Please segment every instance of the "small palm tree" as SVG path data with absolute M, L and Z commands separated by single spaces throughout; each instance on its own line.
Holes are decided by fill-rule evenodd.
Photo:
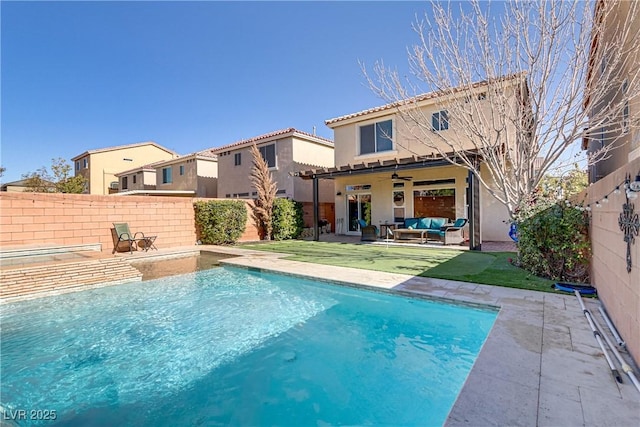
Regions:
M 273 206 L 277 190 L 277 185 L 273 180 L 272 176 L 269 170 L 268 165 L 255 144 L 252 144 L 251 151 L 253 158 L 253 165 L 250 176 L 250 180 L 257 192 L 257 197 L 254 202 L 253 215 L 256 222 L 262 229 L 264 233 L 263 240 L 271 240 L 271 236 L 273 227 Z

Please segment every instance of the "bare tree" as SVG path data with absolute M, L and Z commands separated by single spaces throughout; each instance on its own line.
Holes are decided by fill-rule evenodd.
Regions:
M 621 136 L 640 123 L 637 117 L 629 116 L 629 99 L 640 93 L 640 67 L 634 66 L 640 58 L 640 34 L 637 30 L 640 2 L 631 1 L 624 5 L 628 12 L 620 13 L 620 2 L 598 0 L 594 2 L 578 0 L 552 1 L 511 1 L 495 4 L 474 0 L 469 3 L 458 3 L 459 13 L 454 13 L 449 3 L 431 1 L 431 12 L 413 25 L 420 41 L 408 50 L 409 67 L 413 78 L 404 76 L 380 63 L 375 63 L 373 77 L 362 67 L 371 89 L 387 102 L 393 103 L 409 137 L 425 145 L 434 153 L 473 172 L 493 196 L 506 206 L 512 217 L 533 192 L 544 175 L 561 166 L 574 164 L 577 158 L 566 158 L 584 140 L 597 139 L 602 146 L 587 159 L 591 163 L 605 158 Z M 427 97 L 446 113 L 448 132 L 434 132 L 433 117 L 421 107 Z M 480 163 L 484 164 L 488 173 L 480 174 Z
M 264 232 L 264 240 L 271 240 L 273 228 L 273 206 L 277 191 L 277 185 L 273 180 L 272 176 L 267 163 L 254 143 L 251 148 L 251 152 L 253 157 L 253 165 L 250 176 L 250 180 L 257 192 L 257 197 L 254 204 L 253 213 L 255 219 L 262 228 Z

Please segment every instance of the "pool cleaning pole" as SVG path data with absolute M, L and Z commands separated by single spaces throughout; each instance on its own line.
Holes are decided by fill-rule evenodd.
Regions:
M 586 318 L 601 349 L 611 370 L 611 372 L 614 378 L 618 383 L 623 383 L 622 378 L 619 373 L 605 348 L 602 340 L 602 336 L 595 325 L 590 312 L 586 308 L 583 303 L 582 298 L 578 290 L 573 290 L 578 299 L 579 303 Z
M 636 377 L 631 366 L 627 364 L 609 338 L 607 334 L 603 333 L 602 329 L 594 318 L 594 322 L 596 326 L 601 333 L 612 352 L 620 364 L 623 370 L 629 377 L 631 381 L 640 393 L 640 383 Z
M 602 306 L 599 306 L 598 308 L 609 329 L 614 336 L 619 346 L 624 347 L 622 348 L 626 347 L 626 343 L 622 339 L 619 334 L 618 332 L 605 311 Z

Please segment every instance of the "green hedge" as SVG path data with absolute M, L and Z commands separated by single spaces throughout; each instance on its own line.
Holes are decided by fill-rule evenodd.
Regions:
M 519 261 L 522 267 L 539 276 L 561 281 L 588 283 L 591 254 L 591 246 L 588 234 L 589 226 L 589 218 L 587 213 L 581 209 L 564 203 L 559 203 L 518 222 L 518 239 Z
M 236 243 L 243 233 L 246 227 L 247 217 L 247 210 L 244 202 L 236 200 L 211 200 L 194 202 L 196 230 L 198 235 L 198 239 L 204 244 L 232 244 Z
M 302 203 L 283 198 L 278 198 L 274 200 L 273 211 L 273 229 L 272 236 L 273 240 L 278 240 L 295 239 L 301 234 L 304 226 L 303 219 L 303 212 Z

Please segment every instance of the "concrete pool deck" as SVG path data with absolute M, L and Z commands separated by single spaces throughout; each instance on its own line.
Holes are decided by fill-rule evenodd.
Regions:
M 237 256 L 223 261 L 228 265 L 269 270 L 289 274 L 357 284 L 432 297 L 444 298 L 469 303 L 499 306 L 500 311 L 493 328 L 446 422 L 447 426 L 640 426 L 640 394 L 618 365 L 624 384 L 615 381 L 575 296 L 514 289 L 366 270 L 305 263 L 283 259 L 287 255 L 225 247 L 211 247 L 203 246 L 199 249 Z M 584 303 L 593 315 L 598 318 L 597 301 L 585 298 Z

